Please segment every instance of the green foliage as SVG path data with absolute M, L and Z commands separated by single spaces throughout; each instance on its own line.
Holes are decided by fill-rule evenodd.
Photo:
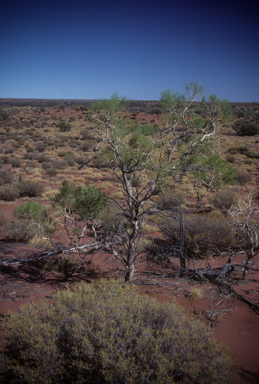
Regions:
M 63 120 L 61 121 L 56 125 L 60 130 L 62 132 L 67 132 L 71 130 L 72 126 L 71 124 Z
M 76 187 L 74 183 L 69 183 L 68 181 L 64 180 L 61 187 L 59 188 L 59 192 L 54 199 L 54 203 L 59 205 L 62 207 L 67 209 L 70 213 L 74 212 L 79 215 L 81 219 L 97 219 L 103 212 L 107 205 L 107 200 L 104 194 L 103 194 L 97 189 L 93 186 L 87 185 L 83 187 L 82 186 Z
M 206 327 L 198 320 L 188 317 L 176 303 L 167 303 L 159 304 L 155 298 L 139 295 L 134 287 L 128 286 L 121 287 L 120 282 L 113 280 L 103 280 L 99 283 L 79 284 L 72 290 L 59 291 L 53 298 L 53 303 L 30 304 L 23 308 L 19 314 L 11 313 L 4 323 L 6 344 L 5 351 L 0 357 L 0 383 L 46 384 L 107 383 L 149 384 L 154 383 L 182 383 L 217 384 L 237 382 L 237 365 L 231 359 L 226 348 L 221 344 L 217 344 Z
M 155 114 L 158 115 L 163 114 L 163 109 L 159 107 L 153 107 L 150 112 L 151 114 Z
M 9 119 L 9 115 L 7 111 L 3 110 L 1 110 L 0 113 L 0 120 L 8 120 Z
M 217 187 L 223 184 L 232 184 L 236 182 L 236 171 L 234 167 L 223 160 L 221 156 L 217 154 L 206 156 L 200 154 L 191 157 L 184 162 L 183 164 L 192 174 L 195 178 L 205 186 Z
M 47 215 L 45 209 L 42 204 L 34 202 L 33 200 L 28 200 L 27 202 L 23 203 L 15 208 L 14 212 L 14 216 L 17 218 L 22 219 L 33 220 L 37 222 L 39 222 L 45 219 Z
M 109 99 L 102 99 L 92 104 L 91 107 L 93 110 L 101 112 L 106 112 L 111 114 L 119 112 L 126 106 L 128 100 L 125 96 L 121 96 L 119 95 L 115 92 Z
M 30 197 L 34 197 L 41 196 L 44 191 L 44 187 L 40 183 L 29 180 L 24 180 L 17 184 L 17 188 L 21 197 L 26 197 L 24 196 Z

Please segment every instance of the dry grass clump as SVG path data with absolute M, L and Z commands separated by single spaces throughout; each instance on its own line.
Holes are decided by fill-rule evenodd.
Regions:
M 189 291 L 187 295 L 187 298 L 192 301 L 197 300 L 203 298 L 203 292 L 201 288 L 196 287 L 192 287 Z
M 29 245 L 30 245 L 37 248 L 51 248 L 52 246 L 52 245 L 49 240 L 45 238 L 35 237 L 32 239 L 28 241 Z

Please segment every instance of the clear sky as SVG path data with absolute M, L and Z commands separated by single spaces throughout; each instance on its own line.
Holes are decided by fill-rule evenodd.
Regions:
M 215 92 L 218 97 L 238 102 L 259 102 L 259 5 L 253 6 L 256 2 L 245 1 L 241 2 L 225 0 L 210 1 L 170 0 L 76 0 L 72 1 L 62 0 L 43 1 L 10 0 L 1 5 L 0 14 L 0 98 L 96 99 L 109 97 L 115 92 L 135 100 L 158 100 L 163 90 L 170 88 L 175 91 L 182 92 L 184 86 L 190 82 L 198 82 L 204 85 L 206 97 Z

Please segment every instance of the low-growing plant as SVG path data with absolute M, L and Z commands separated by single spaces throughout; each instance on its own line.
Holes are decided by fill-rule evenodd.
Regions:
M 11 164 L 13 168 L 17 168 L 21 166 L 21 162 L 19 158 L 12 158 L 10 162 L 10 164 Z
M 9 172 L 4 170 L 0 170 L 0 186 L 4 185 L 5 184 L 11 184 L 13 181 L 13 175 Z
M 6 226 L 6 230 L 5 239 L 10 241 L 21 242 L 27 242 L 33 238 L 37 235 L 37 229 L 30 220 L 13 220 L 8 222 Z
M 17 188 L 21 197 L 26 197 L 24 196 L 33 197 L 41 196 L 44 191 L 44 189 L 43 185 L 35 181 L 28 180 L 24 180 L 17 184 Z
M 187 295 L 188 299 L 192 301 L 197 300 L 203 298 L 203 292 L 201 288 L 193 287 L 189 290 L 189 291 Z
M 239 184 L 244 185 L 248 183 L 252 180 L 252 176 L 247 172 L 243 171 L 237 171 L 235 177 Z
M 11 313 L 6 319 L 4 325 L 4 333 L 6 341 L 5 352 L 0 355 L 1 383 L 31 383 L 44 384 L 59 383 L 114 383 L 144 384 L 161 383 L 195 383 L 228 384 L 237 382 L 238 365 L 230 358 L 227 348 L 215 341 L 210 332 L 199 320 L 188 317 L 176 303 L 158 303 L 156 299 L 145 295 L 139 295 L 136 288 L 128 286 L 121 287 L 121 281 L 103 280 L 98 283 L 86 284 L 78 284 L 72 292 L 69 288 L 54 295 L 52 303 L 30 304 L 21 308 L 21 313 Z
M 232 205 L 236 203 L 238 196 L 237 190 L 226 188 L 221 190 L 220 190 L 209 198 L 210 203 L 216 208 L 220 210 L 225 213 L 230 209 Z
M 63 120 L 61 121 L 56 125 L 60 130 L 62 132 L 67 132 L 71 130 L 72 126 L 71 124 Z
M 15 208 L 14 212 L 14 216 L 17 218 L 22 219 L 33 220 L 37 222 L 44 220 L 46 217 L 46 211 L 42 204 L 35 202 L 32 200 L 28 200 L 27 202 L 23 203 Z
M 49 271 L 56 271 L 65 275 L 66 279 L 72 275 L 80 270 L 81 264 L 79 260 L 75 257 L 70 255 L 63 255 L 61 256 L 56 256 L 50 259 L 48 259 L 44 266 L 45 269 Z
M 180 229 L 181 222 L 179 216 L 174 214 L 170 217 L 164 218 L 166 219 L 157 225 L 166 238 L 168 243 L 172 246 L 170 251 L 175 252 L 175 256 L 179 256 L 179 252 L 181 240 L 183 241 L 184 247 L 183 251 L 188 258 L 199 257 L 206 258 L 223 251 L 227 250 L 233 242 L 232 233 L 227 219 L 222 215 L 203 214 L 187 215 L 183 215 L 184 226 L 183 224 L 184 229 L 182 235 Z
M 52 166 L 51 167 L 47 167 L 45 170 L 46 174 L 51 177 L 53 177 L 57 175 L 58 174 L 58 170 Z
M 9 201 L 13 201 L 17 198 L 18 198 L 20 194 L 19 189 L 15 186 L 8 185 L 4 185 L 0 187 L 0 200 Z

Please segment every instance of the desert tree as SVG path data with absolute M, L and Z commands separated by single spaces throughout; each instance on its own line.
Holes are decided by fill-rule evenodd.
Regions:
M 134 265 L 141 251 L 140 240 L 143 234 L 143 225 L 153 213 L 165 215 L 165 209 L 160 209 L 156 195 L 162 190 L 171 187 L 171 178 L 178 169 L 178 164 L 195 150 L 200 152 L 200 148 L 205 146 L 206 140 L 215 134 L 220 111 L 216 114 L 217 106 L 220 110 L 220 101 L 212 97 L 211 102 L 215 104 L 215 109 L 211 109 L 208 120 L 201 124 L 200 116 L 196 116 L 192 108 L 195 101 L 199 100 L 203 90 L 201 86 L 191 83 L 185 90 L 184 94 L 174 93 L 169 89 L 161 94 L 161 104 L 168 113 L 161 128 L 155 135 L 146 137 L 138 135 L 136 140 L 136 132 L 132 128 L 132 123 L 123 122 L 119 118 L 121 111 L 120 97 L 116 94 L 108 100 L 102 101 L 95 106 L 95 118 L 98 123 L 98 132 L 101 138 L 98 149 L 102 151 L 103 155 L 110 159 L 110 167 L 113 179 L 122 195 L 120 199 L 114 199 L 112 203 L 117 207 L 117 224 L 116 229 L 106 233 L 106 242 L 109 237 L 111 251 L 122 263 L 126 269 L 125 280 L 131 281 L 134 271 Z M 187 134 L 195 133 L 191 143 L 186 139 Z M 181 263 L 182 269 L 186 267 L 184 258 Z M 171 161 L 173 156 L 176 161 Z M 126 102 L 125 97 L 122 104 Z

